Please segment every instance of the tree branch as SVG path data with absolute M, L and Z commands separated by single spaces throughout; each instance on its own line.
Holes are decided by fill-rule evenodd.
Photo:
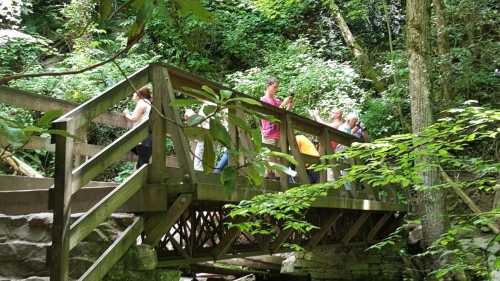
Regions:
M 25 78 L 30 78 L 48 76 L 53 76 L 51 77 L 79 74 L 101 66 L 113 61 L 121 55 L 128 52 L 130 49 L 142 36 L 131 42 L 124 48 L 106 60 L 77 70 L 73 70 L 60 72 L 50 72 L 30 73 L 26 73 L 16 74 L 4 76 L 0 78 L 0 85 L 5 84 L 10 81 Z

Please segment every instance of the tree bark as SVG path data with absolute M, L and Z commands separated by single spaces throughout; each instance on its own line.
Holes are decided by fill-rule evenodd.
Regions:
M 351 50 L 356 60 L 360 67 L 361 73 L 364 77 L 372 81 L 374 89 L 379 93 L 385 90 L 385 86 L 376 73 L 373 67 L 365 50 L 356 39 L 352 33 L 349 27 L 343 17 L 341 13 L 340 9 L 337 5 L 334 0 L 327 0 L 325 2 L 332 13 L 333 13 L 335 21 L 341 33 L 344 40 Z
M 440 99 L 448 102 L 452 102 L 454 98 L 454 94 L 450 84 L 452 70 L 450 58 L 450 51 L 449 38 L 447 28 L 447 24 L 446 7 L 443 0 L 433 0 L 433 4 L 435 12 L 436 17 L 437 37 L 438 53 L 440 61 L 439 65 L 441 94 Z
M 409 89 L 411 100 L 412 129 L 415 134 L 419 133 L 429 126 L 432 122 L 431 100 L 430 57 L 430 0 L 407 0 L 407 39 L 409 58 L 408 64 L 409 68 Z M 423 156 L 415 160 L 415 165 L 428 165 L 419 174 L 422 179 L 422 183 L 424 190 L 418 193 L 418 201 L 420 206 L 422 221 L 424 241 L 425 245 L 429 246 L 441 236 L 446 230 L 446 211 L 444 201 L 444 191 L 437 189 L 428 189 L 438 183 L 439 175 L 437 168 L 431 166 L 431 158 L 427 156 Z M 435 267 L 439 263 L 434 263 Z

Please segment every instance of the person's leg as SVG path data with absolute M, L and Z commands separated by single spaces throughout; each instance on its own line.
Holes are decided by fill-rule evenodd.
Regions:
M 148 164 L 151 156 L 152 154 L 152 147 L 148 146 L 138 145 L 136 150 L 138 155 L 138 160 L 136 166 L 137 169 L 144 165 L 144 164 Z
M 228 165 L 229 157 L 229 153 L 227 149 L 226 149 L 223 154 L 221 158 L 217 164 L 214 170 L 214 173 L 219 173 Z
M 311 170 L 307 170 L 307 173 L 311 184 L 314 184 L 319 182 L 320 175 L 319 172 L 318 172 Z
M 203 171 L 203 163 L 204 143 L 203 141 L 197 141 L 197 142 L 194 153 L 194 170 L 199 171 Z
M 273 139 L 267 139 L 263 137 L 262 142 L 264 144 L 273 145 L 271 146 L 276 146 L 277 140 Z M 266 176 L 264 177 L 271 178 L 275 178 L 276 176 L 277 175 L 273 171 L 266 169 Z M 267 161 L 277 162 L 277 160 L 273 157 L 268 157 Z

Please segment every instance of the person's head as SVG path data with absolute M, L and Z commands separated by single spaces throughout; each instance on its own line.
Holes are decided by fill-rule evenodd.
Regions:
M 150 101 L 152 96 L 149 88 L 145 86 L 145 87 L 140 88 L 137 92 L 134 93 L 133 98 L 134 101 L 139 101 L 137 100 L 144 99 Z
M 342 110 L 338 109 L 334 109 L 331 114 L 330 116 L 332 120 L 342 120 L 343 118 L 343 114 Z
M 356 114 L 352 113 L 347 116 L 346 122 L 351 129 L 355 127 L 359 119 L 358 118 Z
M 278 89 L 279 83 L 279 81 L 274 77 L 269 77 L 266 83 L 266 94 L 269 94 L 273 96 L 275 95 Z

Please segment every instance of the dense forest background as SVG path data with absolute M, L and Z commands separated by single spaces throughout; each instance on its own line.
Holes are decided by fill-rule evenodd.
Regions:
M 45 95 L 82 103 L 123 78 L 120 68 L 128 75 L 151 62 L 166 62 L 204 77 L 221 82 L 250 95 L 260 97 L 263 93 L 266 79 L 273 75 L 281 81 L 278 96 L 284 97 L 295 93 L 295 103 L 292 111 L 307 117 L 310 109 L 319 108 L 325 118 L 335 108 L 359 114 L 372 140 L 412 132 L 407 30 L 408 26 L 407 3 L 403 0 L 386 1 L 364 0 L 331 1 L 313 0 L 270 0 L 164 1 L 20 0 L 9 0 L 0 2 L 0 80 L 9 86 Z M 441 111 L 463 105 L 466 101 L 475 100 L 484 108 L 498 108 L 500 88 L 499 2 L 494 0 L 433 0 L 432 4 L 429 58 L 431 112 L 435 120 L 443 116 Z M 43 151 L 22 152 L 17 150 L 16 155 L 47 176 L 53 176 L 53 154 Z M 469 156 L 499 162 L 498 137 L 492 142 L 480 142 L 468 150 Z M 40 116 L 30 111 L 1 105 L 0 117 L 14 120 L 27 126 L 33 125 Z M 100 126 L 90 128 L 89 143 L 107 144 L 122 132 L 116 129 Z M 122 181 L 133 169 L 132 164 L 124 162 L 113 167 L 102 179 Z M 80 69 L 115 57 L 114 61 L 79 74 L 56 76 L 49 74 Z M 48 72 L 47 76 L 1 80 L 16 73 L 39 73 Z M 8 166 L 0 164 L 0 174 L 9 174 L 13 172 Z M 124 103 L 117 111 L 131 105 Z

